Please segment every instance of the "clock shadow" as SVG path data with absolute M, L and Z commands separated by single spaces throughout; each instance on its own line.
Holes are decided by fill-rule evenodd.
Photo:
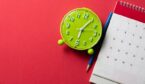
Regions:
M 78 58 L 79 59 L 83 60 L 88 63 L 89 60 L 91 56 L 92 55 L 88 55 L 87 50 L 79 51 L 81 50 L 75 50 L 66 45 L 65 45 L 63 50 L 64 50 L 65 53 L 70 54 L 76 54 L 74 56 Z M 88 74 L 90 72 L 91 73 L 93 69 L 92 69 L 94 65 L 97 60 L 99 53 L 100 50 L 104 39 L 105 37 L 106 29 L 103 29 L 102 35 L 98 43 L 93 47 L 94 51 L 94 57 L 93 62 L 88 71 L 89 71 Z M 91 83 L 89 84 L 93 84 L 95 83 Z M 91 69 L 91 70 L 90 71 L 90 69 Z
M 87 60 L 87 62 L 90 58 L 92 56 L 88 54 L 87 51 L 88 50 L 75 50 L 66 45 L 65 45 L 63 50 L 64 50 L 65 53 L 70 54 L 76 54 L 73 56 L 77 56 L 77 57 L 82 59 L 83 60 Z M 94 57 L 95 55 L 93 63 L 95 63 L 98 57 L 99 52 L 101 48 L 103 41 L 105 37 L 105 35 L 106 29 L 103 29 L 103 32 L 101 37 L 98 43 L 93 47 L 94 51 Z
M 74 54 L 74 56 L 80 59 L 88 62 L 91 56 L 91 54 L 90 56 L 87 52 L 87 50 L 75 50 L 66 45 L 63 47 L 64 52 L 67 54 Z M 95 54 L 94 60 L 93 63 L 95 63 L 97 59 L 99 53 L 100 47 L 100 41 L 98 44 L 93 47 L 93 48 L 95 52 L 94 54 Z M 90 66 L 90 68 L 91 68 L 91 67 Z
M 64 47 L 64 52 L 68 54 L 76 54 L 73 56 L 76 56 L 81 59 L 83 60 L 87 60 L 91 57 L 87 54 L 87 50 L 75 50 L 66 45 Z

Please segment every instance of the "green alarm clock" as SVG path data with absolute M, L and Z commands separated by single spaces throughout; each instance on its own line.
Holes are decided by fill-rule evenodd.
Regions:
M 95 51 L 91 48 L 96 45 L 100 39 L 102 34 L 102 27 L 101 22 L 98 16 L 91 10 L 87 8 L 78 8 L 73 10 L 72 10 L 65 15 L 62 20 L 60 26 L 60 31 L 62 38 L 63 39 L 58 40 L 58 44 L 61 45 L 65 43 L 70 47 L 73 49 L 78 50 L 88 50 L 88 54 L 93 54 L 94 52 Z

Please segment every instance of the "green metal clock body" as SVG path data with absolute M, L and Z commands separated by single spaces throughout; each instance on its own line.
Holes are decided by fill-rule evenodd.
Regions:
M 64 42 L 70 47 L 76 50 L 86 50 L 91 48 L 95 45 L 97 44 L 101 37 L 102 33 L 102 27 L 101 22 L 98 16 L 91 10 L 87 8 L 78 8 L 73 10 L 72 10 L 69 12 L 64 16 L 60 25 L 60 31 L 62 38 L 63 41 L 61 42 Z

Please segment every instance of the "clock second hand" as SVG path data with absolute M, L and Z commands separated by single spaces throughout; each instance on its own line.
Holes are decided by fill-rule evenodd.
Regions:
M 79 39 L 81 35 L 81 34 L 85 27 L 93 21 L 93 19 L 91 20 L 89 20 L 84 26 L 79 29 L 80 30 L 78 36 Z

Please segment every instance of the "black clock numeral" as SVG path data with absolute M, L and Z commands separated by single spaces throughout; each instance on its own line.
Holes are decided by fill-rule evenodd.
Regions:
M 77 14 L 77 18 L 80 18 L 81 15 L 79 14 Z
M 73 37 L 71 37 L 70 36 L 69 41 L 72 41 L 73 39 Z
M 66 28 L 70 28 L 70 24 L 68 22 L 66 25 Z
M 83 45 L 86 46 L 87 44 L 86 40 L 85 42 L 84 40 Z
M 67 29 L 66 34 L 67 35 L 71 34 L 70 33 Z
M 75 21 L 74 17 L 70 17 L 70 21 L 73 22 Z
M 91 37 L 89 39 L 91 43 L 93 40 L 93 38 Z
M 95 38 L 97 36 L 97 32 L 95 30 L 94 35 Z
M 98 36 L 100 36 L 100 33 L 98 33 Z
M 97 24 L 96 24 L 92 27 L 96 29 L 97 28 Z
M 90 14 L 86 13 L 84 15 L 84 19 L 88 19 L 89 15 Z
M 77 40 L 76 39 L 75 46 L 78 46 L 80 42 L 81 41 Z

